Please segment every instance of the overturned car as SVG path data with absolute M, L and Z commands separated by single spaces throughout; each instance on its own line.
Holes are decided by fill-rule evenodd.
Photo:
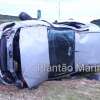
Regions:
M 47 80 L 54 80 L 58 79 L 67 78 L 74 76 L 77 74 L 88 72 L 91 73 L 97 73 L 98 77 L 98 81 L 99 79 L 100 57 L 99 53 L 100 47 L 100 28 L 94 24 L 90 24 L 86 25 L 82 23 L 74 22 L 60 22 L 52 23 L 52 24 L 46 21 L 42 20 L 26 20 L 28 21 L 13 22 L 5 23 L 0 25 L 0 68 L 1 74 L 0 79 L 1 83 L 6 84 L 4 85 L 13 84 L 20 88 L 29 87 L 29 88 L 36 87 L 43 82 Z

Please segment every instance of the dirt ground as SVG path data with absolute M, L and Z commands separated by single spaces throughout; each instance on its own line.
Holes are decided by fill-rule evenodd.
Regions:
M 100 82 L 98 81 L 92 80 L 92 81 L 84 79 L 78 79 L 76 80 L 71 80 L 55 81 L 49 81 L 45 82 L 36 89 L 30 89 L 32 90 L 26 89 L 22 89 L 22 90 L 15 88 L 17 87 L 12 86 L 8 86 L 0 85 L 0 100 L 100 100 Z

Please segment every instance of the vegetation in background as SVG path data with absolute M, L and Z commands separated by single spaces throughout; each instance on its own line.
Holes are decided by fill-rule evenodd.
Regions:
M 90 22 L 94 24 L 95 24 L 99 26 L 100 26 L 100 19 L 96 19 Z
M 13 21 L 19 20 L 20 19 L 16 16 L 14 16 L 4 15 L 0 14 L 0 24 L 3 23 Z

